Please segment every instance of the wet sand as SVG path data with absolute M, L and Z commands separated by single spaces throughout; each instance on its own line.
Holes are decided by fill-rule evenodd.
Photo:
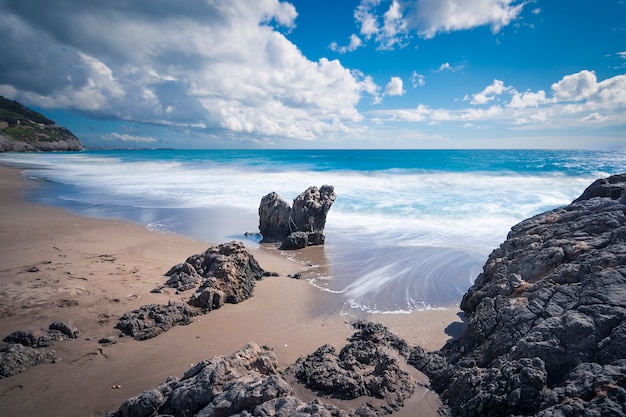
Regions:
M 177 295 L 173 290 L 157 294 L 149 292 L 166 281 L 163 275 L 171 266 L 183 261 L 190 255 L 202 252 L 211 244 L 175 235 L 159 234 L 126 222 L 79 217 L 61 209 L 27 202 L 21 196 L 23 189 L 37 185 L 22 177 L 18 169 L 0 166 L 0 339 L 14 331 L 46 328 L 54 320 L 69 321 L 82 331 L 78 339 L 58 342 L 52 347 L 63 360 L 56 363 L 36 366 L 23 373 L 0 380 L 0 409 L 4 415 L 39 416 L 99 416 L 120 406 L 126 399 L 162 382 L 170 375 L 181 376 L 190 365 L 210 356 L 231 353 L 251 341 L 273 348 L 282 367 L 292 363 L 300 356 L 308 354 L 326 342 L 339 348 L 353 332 L 348 323 L 355 316 L 382 323 L 411 344 L 419 344 L 430 350 L 438 349 L 454 334 L 461 322 L 455 309 L 415 312 L 408 314 L 345 314 L 337 295 L 322 292 L 303 280 L 290 279 L 287 275 L 306 271 L 307 257 L 314 261 L 316 251 L 304 251 L 294 263 L 269 246 L 251 250 L 264 269 L 277 272 L 281 276 L 266 278 L 257 284 L 254 297 L 236 305 L 229 305 L 198 318 L 189 326 L 179 326 L 150 340 L 137 341 L 124 336 L 115 345 L 103 346 L 98 343 L 99 338 L 120 334 L 114 327 L 119 316 L 142 305 L 184 299 L 188 294 Z M 423 389 L 410 400 L 411 405 L 397 415 L 436 415 L 437 399 L 433 393 Z

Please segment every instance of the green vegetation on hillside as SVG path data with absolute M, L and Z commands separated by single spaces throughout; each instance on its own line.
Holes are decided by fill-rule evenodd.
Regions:
M 73 151 L 82 149 L 82 143 L 67 129 L 57 124 L 40 113 L 32 110 L 15 101 L 0 96 L 0 152 L 5 151 L 46 151 L 55 150 L 59 151 L 68 150 Z

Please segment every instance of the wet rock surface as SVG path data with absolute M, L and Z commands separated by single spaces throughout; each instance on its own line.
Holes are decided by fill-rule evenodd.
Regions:
M 333 186 L 325 185 L 319 188 L 315 186 L 310 187 L 294 199 L 292 207 L 275 192 L 268 194 L 262 198 L 259 208 L 259 229 L 264 242 L 282 242 L 280 247 L 284 250 L 300 249 L 312 245 L 323 245 L 325 241 L 324 230 L 327 214 L 336 198 Z
M 570 205 L 535 216 L 514 226 L 503 244 L 491 254 L 482 272 L 462 300 L 461 309 L 466 313 L 468 330 L 462 337 L 449 343 L 438 352 L 427 353 L 417 347 L 411 353 L 410 362 L 431 377 L 432 385 L 454 416 L 492 416 L 515 415 L 566 416 L 597 415 L 625 416 L 626 410 L 626 200 L 623 196 L 626 189 L 626 174 L 594 182 L 582 195 Z
M 406 365 L 405 356 L 410 351 L 405 342 L 389 332 L 384 326 L 358 322 L 354 325 L 358 330 L 350 339 L 348 344 L 337 354 L 330 348 L 325 346 L 283 371 L 279 367 L 274 353 L 269 349 L 250 343 L 232 355 L 213 357 L 205 360 L 189 369 L 181 378 L 170 377 L 162 384 L 124 402 L 117 411 L 109 413 L 108 417 L 130 417 L 166 415 L 179 416 L 318 416 L 371 417 L 389 414 L 401 408 L 404 400 L 413 394 L 416 384 L 409 374 L 399 368 Z M 310 388 L 319 390 L 319 398 L 306 402 L 296 397 L 293 387 L 288 381 L 298 374 L 308 374 L 310 378 L 296 377 Z M 340 409 L 333 405 L 323 403 L 325 397 L 358 399 L 362 400 L 356 408 Z M 323 390 L 312 380 L 332 381 Z

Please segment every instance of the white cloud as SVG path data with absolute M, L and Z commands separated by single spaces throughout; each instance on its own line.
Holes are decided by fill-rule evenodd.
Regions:
M 106 134 L 102 137 L 104 140 L 113 141 L 117 140 L 119 141 L 128 142 L 151 143 L 158 141 L 152 137 L 141 136 L 137 136 L 126 134 L 121 134 L 114 132 Z
M 425 76 L 414 71 L 411 77 L 412 86 L 415 88 L 420 87 L 425 85 Z
M 563 77 L 563 79 L 552 85 L 552 90 L 554 91 L 557 98 L 562 101 L 577 101 L 585 99 L 589 97 L 596 92 L 598 87 L 595 73 L 587 70 L 580 71 L 581 72 Z
M 491 26 L 492 32 L 496 33 L 503 27 L 508 25 L 519 16 L 526 3 L 519 0 L 476 0 L 472 1 L 460 0 L 392 0 L 388 7 L 388 1 L 374 0 L 361 0 L 355 11 L 354 16 L 360 26 L 360 33 L 368 39 L 374 38 L 380 49 L 392 49 L 405 46 L 407 41 L 413 33 L 424 38 L 432 38 L 438 33 L 472 29 L 479 26 Z
M 19 2 L 0 2 L 0 36 L 3 40 L 3 57 L 11 58 L 0 63 L 0 84 L 5 92 L 13 88 L 17 93 L 11 97 L 42 107 L 73 108 L 103 117 L 169 125 L 205 127 L 261 135 L 311 139 L 345 133 L 348 125 L 363 119 L 356 107 L 363 95 L 373 92 L 375 102 L 379 93 L 371 79 L 344 67 L 336 60 L 321 59 L 312 62 L 280 32 L 294 27 L 297 14 L 292 4 L 275 0 L 213 0 L 206 2 L 164 2 L 158 6 L 149 1 L 130 2 L 123 11 L 112 2 L 86 2 L 79 0 L 66 0 L 51 8 L 42 8 L 37 0 L 23 0 Z M 357 47 L 359 37 L 355 35 L 348 47 Z M 26 47 L 29 59 L 23 58 Z
M 385 95 L 392 96 L 402 96 L 406 92 L 403 88 L 403 82 L 401 78 L 393 75 L 388 83 L 385 88 Z
M 435 72 L 441 72 L 445 71 L 456 72 L 460 71 L 466 66 L 462 65 L 453 66 L 448 62 L 444 63 L 443 63 L 435 70 L 432 71 Z
M 474 94 L 470 102 L 476 105 L 485 104 L 493 100 L 497 96 L 511 89 L 511 87 L 506 87 L 501 80 L 494 79 L 493 83 L 485 88 L 481 93 Z
M 339 46 L 336 42 L 332 42 L 329 46 L 331 50 L 335 51 L 341 54 L 348 52 L 352 52 L 354 51 L 363 45 L 361 38 L 355 34 L 352 34 L 350 38 L 350 43 L 346 46 Z
M 621 58 L 626 59 L 626 51 L 621 51 L 623 52 L 618 52 L 617 55 Z
M 549 102 L 550 101 L 546 98 L 546 94 L 544 90 L 540 90 L 536 92 L 529 91 L 522 93 L 514 92 L 513 96 L 510 101 L 508 105 L 509 107 L 521 109 L 522 108 L 533 107 L 537 107 L 541 105 Z
M 552 95 L 548 96 L 544 90 L 519 92 L 511 86 L 506 86 L 503 81 L 496 80 L 479 93 L 472 95 L 472 104 L 480 107 L 459 108 L 455 109 L 431 108 L 421 104 L 415 109 L 378 110 L 372 113 L 380 123 L 398 121 L 431 123 L 457 123 L 461 126 L 473 122 L 488 123 L 492 126 L 500 125 L 506 128 L 527 129 L 560 128 L 567 127 L 573 128 L 618 126 L 626 123 L 623 116 L 626 112 L 626 75 L 620 75 L 598 82 L 594 72 L 584 70 L 578 73 L 565 76 L 560 80 L 552 84 Z M 500 97 L 501 104 L 485 106 L 494 100 L 496 96 Z

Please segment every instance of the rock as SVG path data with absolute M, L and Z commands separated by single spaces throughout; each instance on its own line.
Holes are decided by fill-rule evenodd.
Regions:
M 76 338 L 80 335 L 80 331 L 76 327 L 69 323 L 56 321 L 49 325 L 49 331 L 54 332 L 58 332 L 62 335 L 72 339 Z
M 259 229 L 264 241 L 281 241 L 293 231 L 290 224 L 291 206 L 276 193 L 272 192 L 262 197 L 258 212 L 260 218 Z
M 99 344 L 106 345 L 111 345 L 117 343 L 118 339 L 115 335 L 111 335 L 99 339 L 98 342 Z
M 10 334 L 3 339 L 4 342 L 11 343 L 15 343 L 20 344 L 24 346 L 36 348 L 41 347 L 48 347 L 52 345 L 54 341 L 53 340 L 48 332 L 44 330 L 32 330 L 30 331 L 16 331 Z
M 416 382 L 407 372 L 401 369 L 401 362 L 405 361 L 404 357 L 409 351 L 406 342 L 389 332 L 384 326 L 370 323 L 358 322 L 354 326 L 361 329 L 350 338 L 350 342 L 344 346 L 338 354 L 332 346 L 324 345 L 308 356 L 300 359 L 288 370 L 299 381 L 308 387 L 329 397 L 350 400 L 362 397 L 371 397 L 385 400 L 383 405 L 372 406 L 372 410 L 379 415 L 384 415 L 400 409 L 404 403 L 415 391 Z
M 176 325 L 186 325 L 192 322 L 194 317 L 200 314 L 200 310 L 187 304 L 178 302 L 170 301 L 167 305 L 153 304 L 145 305 L 140 308 L 124 314 L 119 320 L 116 327 L 125 334 L 133 337 L 138 340 L 145 340 L 154 337 Z
M 58 359 L 54 350 L 46 347 L 42 348 L 29 347 L 19 343 L 11 343 L 0 349 L 0 378 L 8 377 L 23 372 L 30 367 L 44 363 L 50 363 L 54 362 Z
M 467 318 L 467 331 L 462 337 L 449 343 L 438 352 L 428 353 L 416 348 L 411 353 L 410 362 L 430 376 L 433 388 L 439 393 L 453 416 L 539 415 L 548 416 L 603 415 L 626 416 L 626 379 L 624 369 L 626 362 L 626 205 L 626 173 L 595 182 L 572 204 L 530 218 L 513 227 L 504 243 L 490 255 L 481 273 L 463 298 L 460 306 Z
M 302 248 L 309 245 L 323 245 L 325 241 L 323 233 L 326 221 L 327 214 L 336 198 L 334 188 L 329 185 L 324 185 L 319 189 L 314 186 L 310 187 L 294 199 L 292 208 L 277 193 L 273 192 L 263 197 L 259 207 L 259 229 L 263 238 L 262 242 L 282 242 L 281 249 L 289 250 Z
M 305 248 L 308 244 L 308 233 L 298 231 L 293 233 L 288 236 L 281 242 L 280 249 L 283 250 L 295 250 Z
M 165 285 L 183 291 L 199 286 L 196 293 L 191 297 L 190 304 L 208 311 L 221 307 L 225 303 L 238 303 L 252 296 L 256 282 L 264 277 L 266 273 L 241 242 L 231 242 L 208 248 L 204 253 L 190 256 L 185 262 L 174 266 L 165 275 L 170 277 Z
M 408 350 L 406 343 L 380 325 L 360 322 L 356 326 L 358 330 L 338 356 L 334 354 L 334 348 L 325 346 L 309 357 L 300 359 L 297 363 L 283 372 L 279 369 L 276 357 L 272 351 L 251 343 L 231 355 L 219 356 L 206 359 L 190 368 L 180 379 L 171 376 L 162 384 L 124 402 L 118 410 L 107 414 L 108 417 L 144 417 L 149 416 L 220 417 L 224 416 L 249 417 L 255 416 L 330 417 L 376 417 L 397 411 L 416 387 L 412 378 L 398 368 L 399 360 Z M 344 410 L 322 402 L 318 397 L 308 403 L 297 397 L 289 381 L 301 362 L 315 363 L 318 358 L 326 359 L 305 372 L 313 373 L 318 364 L 322 380 L 322 368 L 334 373 L 328 377 L 337 382 L 328 387 L 342 386 L 341 397 L 359 397 L 350 388 L 356 385 L 360 392 L 374 397 L 361 396 L 349 405 L 357 408 Z M 330 391 L 323 391 L 326 396 L 340 396 Z M 350 373 L 357 375 L 352 379 L 346 377 Z

